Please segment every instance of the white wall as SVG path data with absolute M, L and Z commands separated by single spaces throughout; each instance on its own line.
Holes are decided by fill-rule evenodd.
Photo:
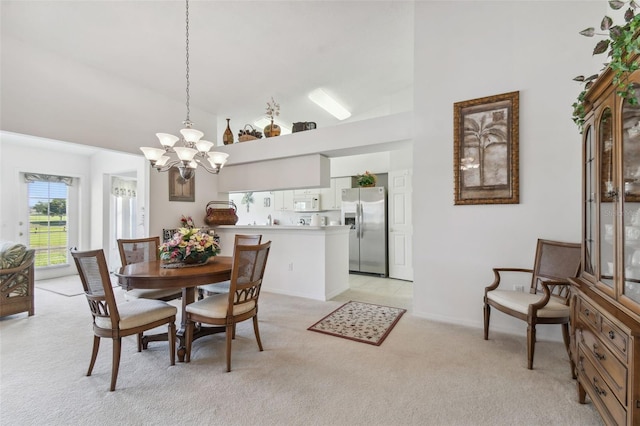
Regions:
M 492 266 L 532 267 L 537 237 L 579 242 L 581 238 L 581 138 L 571 119 L 571 105 L 582 88 L 571 79 L 578 74 L 590 75 L 599 69 L 599 61 L 590 57 L 595 41 L 578 35 L 579 30 L 598 23 L 602 17 L 602 2 L 474 2 L 417 2 L 415 9 L 415 134 L 413 159 L 414 181 L 414 315 L 482 328 L 483 289 L 493 281 Z M 503 93 L 520 90 L 520 205 L 500 205 L 454 206 L 453 177 L 453 106 L 455 102 Z M 523 334 L 527 325 L 493 310 L 491 329 Z M 559 326 L 539 326 L 539 338 L 559 339 Z
M 138 176 L 138 184 L 141 188 L 146 186 L 145 167 L 143 157 L 104 150 L 94 154 L 92 149 L 87 150 L 84 146 L 52 140 L 6 132 L 1 132 L 0 188 L 2 201 L 0 215 L 0 239 L 4 239 L 28 243 L 28 223 L 20 224 L 21 219 L 19 207 L 14 200 L 26 200 L 26 193 L 19 192 L 24 187 L 19 179 L 20 172 L 41 173 L 74 177 L 79 179 L 79 192 L 78 209 L 68 211 L 69 221 L 79 221 L 79 235 L 69 234 L 69 247 L 76 247 L 81 250 L 102 248 L 109 254 L 109 207 L 110 188 L 108 175 L 113 174 L 129 174 L 134 171 Z M 57 267 L 36 270 L 36 279 L 44 279 L 76 273 L 75 265 L 64 268 Z M 143 194 L 139 189 L 140 195 L 138 202 L 139 218 L 143 217 L 146 204 Z
M 168 173 L 149 170 L 150 194 L 149 209 L 147 213 L 149 217 L 149 235 L 153 236 L 158 235 L 162 236 L 162 228 L 175 228 L 180 226 L 180 219 L 182 215 L 191 216 L 194 220 L 196 226 L 205 226 L 204 219 L 206 215 L 206 206 L 209 201 L 218 200 L 228 200 L 228 193 L 218 193 L 218 175 L 211 174 L 200 168 L 196 171 L 195 182 L 195 202 L 168 201 Z

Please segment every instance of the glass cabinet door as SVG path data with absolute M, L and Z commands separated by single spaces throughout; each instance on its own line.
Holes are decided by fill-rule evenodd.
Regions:
M 600 282 L 613 290 L 616 270 L 614 257 L 615 225 L 616 193 L 614 183 L 615 172 L 613 163 L 614 159 L 614 150 L 612 126 L 612 114 L 611 110 L 608 106 L 604 110 L 600 118 L 598 129 L 598 136 L 600 167 L 600 235 L 603 236 L 600 240 Z
M 637 302 L 640 302 L 640 105 L 632 105 L 626 99 L 622 106 L 622 170 L 624 183 L 623 200 L 624 236 L 623 252 L 624 266 L 624 279 L 623 294 Z M 640 92 L 640 88 L 636 88 L 636 92 Z
M 584 208 L 585 216 L 584 242 L 585 252 L 584 272 L 592 276 L 595 274 L 594 267 L 596 263 L 596 254 L 595 247 L 597 231 L 596 224 L 596 202 L 597 174 L 595 158 L 595 142 L 592 133 L 592 127 L 590 126 L 584 131 L 584 166 L 585 174 L 584 178 L 585 186 L 585 192 L 584 196 L 585 204 Z

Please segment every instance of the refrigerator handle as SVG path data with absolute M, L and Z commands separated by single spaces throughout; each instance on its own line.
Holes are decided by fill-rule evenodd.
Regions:
M 357 231 L 357 236 L 360 240 L 361 239 L 363 235 L 363 218 L 362 205 L 359 201 L 357 204 L 357 220 L 358 224 Z

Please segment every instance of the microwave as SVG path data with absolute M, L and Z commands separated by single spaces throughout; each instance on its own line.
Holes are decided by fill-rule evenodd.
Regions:
M 294 196 L 293 205 L 294 211 L 299 212 L 314 212 L 320 210 L 320 194 L 306 194 L 304 195 L 298 195 Z

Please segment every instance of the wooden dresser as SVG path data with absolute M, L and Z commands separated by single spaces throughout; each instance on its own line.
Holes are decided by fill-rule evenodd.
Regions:
M 586 94 L 586 113 L 583 134 L 583 158 L 582 271 L 580 276 L 572 280 L 571 299 L 571 355 L 577 378 L 578 398 L 581 403 L 591 401 L 608 425 L 640 425 L 640 103 L 631 103 L 617 95 L 612 80 L 614 73 L 607 69 L 594 83 Z M 636 71 L 629 78 L 636 87 L 636 96 L 640 102 L 640 71 Z
M 640 396 L 639 375 L 640 328 L 637 321 L 617 309 L 613 304 L 584 284 L 576 283 L 574 290 L 574 337 L 573 354 L 578 382 L 578 402 L 585 403 L 587 394 L 595 405 L 607 424 L 616 425 L 640 425 Z

